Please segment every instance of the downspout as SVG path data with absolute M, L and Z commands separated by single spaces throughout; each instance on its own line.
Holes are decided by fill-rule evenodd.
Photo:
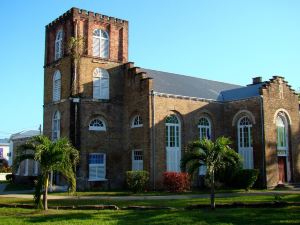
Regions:
M 262 164 L 263 170 L 262 168 L 263 175 L 262 173 L 263 181 L 263 186 L 266 187 L 267 187 L 267 184 L 266 179 L 267 181 L 266 172 L 266 167 L 265 146 L 265 142 L 264 125 L 264 112 L 263 101 L 263 97 L 261 94 L 260 99 L 260 105 L 261 121 L 261 131 L 262 137 L 261 135 L 262 143 L 262 153 L 263 157 Z
M 152 158 L 152 172 L 153 184 L 153 188 L 155 191 L 156 187 L 156 162 L 155 157 L 156 159 L 155 139 L 155 101 L 154 91 L 152 88 L 151 93 L 151 112 L 152 116 L 151 121 L 152 125 L 151 130 L 152 136 L 151 140 Z

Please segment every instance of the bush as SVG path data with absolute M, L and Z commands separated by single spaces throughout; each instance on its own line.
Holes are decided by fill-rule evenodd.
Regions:
M 216 171 L 215 176 L 215 180 L 218 181 L 223 184 L 227 187 L 231 187 L 234 186 L 234 180 L 238 172 L 239 173 L 242 169 L 242 164 L 240 163 L 236 165 L 229 164 L 224 168 L 219 169 L 221 170 Z
M 234 184 L 237 188 L 242 188 L 248 191 L 251 187 L 252 188 L 258 177 L 259 171 L 255 169 L 242 169 L 236 173 L 236 175 L 233 180 Z
M 145 191 L 149 180 L 149 173 L 146 171 L 127 171 L 126 174 L 126 179 L 127 185 L 129 189 L 130 190 L 134 192 L 140 192 Z
M 12 174 L 7 174 L 6 176 L 6 180 L 10 182 L 11 183 L 13 183 L 14 177 L 14 175 Z
M 173 172 L 165 172 L 163 175 L 164 180 L 163 181 L 164 186 L 167 191 L 174 192 L 182 192 L 186 191 L 190 189 L 190 178 L 188 174 L 189 173 Z

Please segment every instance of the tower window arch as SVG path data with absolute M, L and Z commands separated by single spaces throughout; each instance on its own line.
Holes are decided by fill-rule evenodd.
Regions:
M 52 140 L 56 140 L 60 138 L 60 120 L 61 118 L 60 113 L 59 111 L 55 111 L 53 115 L 52 122 Z
M 276 120 L 277 138 L 277 148 L 278 150 L 282 150 L 286 151 L 288 148 L 288 143 L 287 138 L 288 140 L 287 123 L 286 118 L 282 115 L 281 114 L 277 116 Z
M 93 73 L 93 98 L 96 99 L 109 99 L 109 75 L 107 71 L 107 70 L 100 68 L 96 68 Z
M 94 118 L 96 119 L 91 120 L 89 124 L 89 130 L 98 131 L 106 131 L 106 126 L 105 121 L 99 118 Z
M 103 30 L 99 29 L 95 29 L 93 32 L 93 56 L 98 57 L 104 58 L 108 58 L 109 56 L 109 36 L 107 32 Z
M 199 120 L 198 126 L 199 130 L 199 136 L 200 140 L 203 139 L 211 139 L 211 124 L 209 119 L 205 117 L 201 117 Z
M 63 40 L 63 30 L 61 29 L 56 33 L 55 44 L 55 60 L 57 60 L 61 58 L 62 56 L 63 48 L 62 44 Z
M 142 127 L 143 125 L 143 121 L 141 116 L 139 115 L 137 115 L 133 117 L 131 124 L 131 128 Z
M 245 116 L 240 119 L 238 124 L 239 138 L 239 147 L 245 148 L 250 147 L 252 147 L 252 124 L 249 118 Z
M 61 75 L 59 70 L 56 70 L 53 76 L 53 101 L 59 101 L 61 97 Z

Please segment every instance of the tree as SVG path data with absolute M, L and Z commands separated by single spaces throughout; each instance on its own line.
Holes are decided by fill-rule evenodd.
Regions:
M 214 142 L 207 139 L 203 139 L 199 141 L 195 141 L 189 144 L 187 153 L 183 157 L 181 161 L 181 167 L 184 171 L 188 168 L 188 173 L 192 174 L 199 169 L 200 165 L 205 165 L 207 169 L 207 175 L 208 175 L 211 188 L 211 193 L 210 197 L 211 201 L 211 208 L 214 209 L 215 207 L 215 172 L 231 164 L 232 165 L 238 164 L 240 162 L 240 158 L 239 154 L 229 147 L 231 143 L 230 139 L 225 137 L 220 137 Z
M 26 159 L 30 159 L 38 161 L 40 165 L 40 174 L 37 179 L 35 186 L 34 200 L 37 208 L 42 206 L 41 196 L 43 193 L 43 207 L 46 211 L 48 208 L 47 199 L 49 183 L 49 175 L 51 171 L 56 172 L 60 172 L 67 180 L 70 184 L 70 189 L 73 194 L 76 189 L 76 179 L 75 168 L 79 160 L 79 152 L 72 146 L 67 138 L 61 138 L 53 142 L 46 136 L 40 135 L 32 138 L 27 142 L 17 148 L 16 152 L 16 156 L 14 160 L 13 167 L 14 171 L 16 171 L 22 161 Z

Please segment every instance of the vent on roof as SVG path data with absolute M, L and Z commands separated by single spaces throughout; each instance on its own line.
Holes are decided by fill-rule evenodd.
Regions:
M 253 85 L 256 84 L 262 83 L 262 77 L 256 77 L 252 78 L 253 82 L 252 83 Z

